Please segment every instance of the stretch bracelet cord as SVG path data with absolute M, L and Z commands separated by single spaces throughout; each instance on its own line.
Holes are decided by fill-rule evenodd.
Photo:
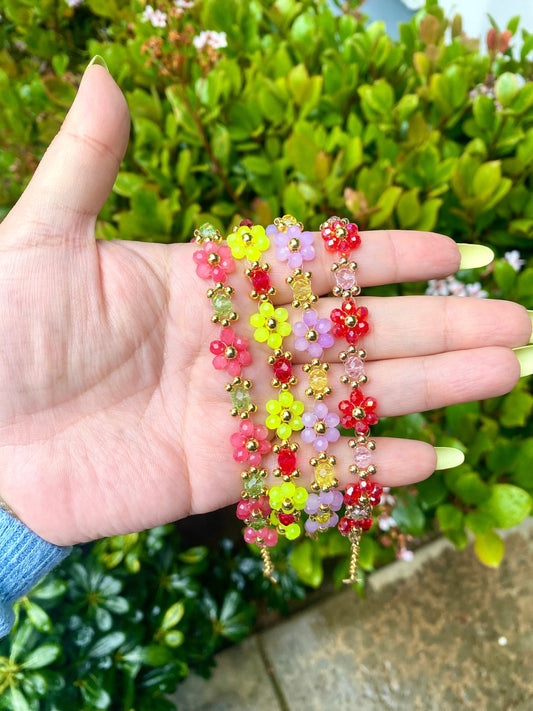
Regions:
M 241 473 L 243 489 L 236 513 L 237 517 L 245 523 L 244 538 L 247 543 L 254 543 L 259 547 L 263 561 L 263 575 L 275 583 L 274 572 L 269 549 L 277 543 L 278 533 L 270 524 L 269 517 L 271 512 L 266 484 L 267 470 L 261 467 L 262 456 L 271 450 L 267 428 L 252 421 L 258 409 L 251 397 L 252 381 L 244 377 L 242 369 L 251 364 L 252 358 L 248 350 L 248 340 L 235 332 L 231 325 L 239 319 L 233 305 L 234 288 L 227 283 L 227 275 L 235 271 L 235 262 L 231 249 L 212 225 L 207 222 L 194 232 L 194 240 L 201 248 L 193 253 L 198 277 L 213 281 L 213 286 L 206 292 L 213 309 L 212 322 L 220 327 L 219 337 L 210 343 L 210 351 L 214 355 L 213 365 L 216 370 L 225 370 L 233 379 L 224 389 L 230 394 L 232 406 L 230 414 L 240 420 L 238 430 L 230 436 L 235 461 L 248 464 L 248 468 Z
M 357 345 L 360 337 L 369 333 L 368 308 L 357 305 L 354 299 L 362 293 L 357 281 L 357 263 L 351 260 L 351 253 L 360 246 L 361 240 L 357 225 L 334 215 L 320 226 L 321 235 L 327 251 L 337 254 L 339 258 L 331 267 L 336 283 L 332 293 L 343 300 L 340 307 L 332 310 L 330 317 L 333 323 L 332 332 L 335 338 L 345 341 L 347 346 L 339 355 L 339 359 L 344 365 L 345 372 L 339 380 L 350 388 L 349 398 L 340 402 L 338 406 L 341 413 L 340 424 L 345 429 L 354 429 L 354 437 L 348 440 L 348 445 L 353 451 L 354 464 L 349 467 L 350 473 L 356 478 L 346 486 L 344 493 L 345 511 L 338 524 L 339 531 L 350 540 L 351 548 L 349 575 L 343 582 L 350 584 L 358 582 L 358 561 L 362 533 L 373 525 L 372 510 L 381 501 L 382 487 L 370 479 L 378 471 L 372 461 L 376 445 L 370 437 L 370 427 L 377 424 L 379 418 L 376 413 L 377 403 L 375 399 L 364 394 L 361 387 L 369 381 L 365 371 L 366 351 Z

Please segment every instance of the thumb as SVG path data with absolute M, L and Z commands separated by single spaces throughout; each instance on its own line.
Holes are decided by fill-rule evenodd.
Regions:
M 112 188 L 128 143 L 130 122 L 127 104 L 124 96 L 105 67 L 94 64 L 88 67 L 83 77 L 76 97 L 60 130 L 48 148 L 27 188 L 3 224 L 2 228 L 15 227 L 15 232 L 29 222 L 33 225 L 31 241 L 40 240 L 40 235 L 45 236 L 47 241 L 86 238 L 94 239 L 94 223 Z M 24 240 L 24 234 L 16 241 Z M 10 235 L 15 236 L 11 228 Z

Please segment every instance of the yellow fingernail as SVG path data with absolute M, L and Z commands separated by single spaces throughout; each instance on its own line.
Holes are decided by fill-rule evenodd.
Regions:
M 512 349 L 517 357 L 520 364 L 520 377 L 528 376 L 533 374 L 533 345 L 528 346 L 520 347 Z
M 437 462 L 435 470 L 441 470 L 455 467 L 463 463 L 465 459 L 464 453 L 459 449 L 451 447 L 434 447 L 437 455 Z
M 528 313 L 532 322 L 532 330 L 533 328 L 533 310 L 527 310 Z M 529 341 L 530 344 L 533 344 L 533 329 Z
M 481 268 L 491 263 L 494 259 L 494 252 L 489 247 L 482 245 L 466 243 L 457 243 L 461 255 L 460 270 L 465 269 Z
M 107 64 L 104 59 L 104 58 L 99 55 L 95 55 L 91 60 L 87 66 L 86 69 L 94 65 L 98 65 L 104 67 L 108 72 L 109 70 Z

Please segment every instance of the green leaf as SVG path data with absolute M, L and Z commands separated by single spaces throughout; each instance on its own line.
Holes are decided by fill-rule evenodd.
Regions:
M 45 644 L 37 648 L 28 654 L 20 665 L 26 669 L 38 669 L 52 664 L 61 655 L 61 646 L 57 644 Z
M 523 427 L 527 425 L 533 406 L 533 396 L 528 392 L 515 389 L 508 395 L 504 399 L 500 420 L 504 427 Z
M 399 199 L 396 209 L 399 221 L 399 227 L 407 229 L 415 226 L 419 219 L 421 211 L 421 206 L 418 197 L 419 190 L 415 187 L 414 189 L 404 192 Z
M 417 484 L 418 493 L 417 500 L 423 510 L 432 509 L 442 502 L 446 497 L 448 491 L 444 483 L 443 476 L 438 471 L 425 480 Z
M 509 484 L 495 484 L 492 488 L 492 492 L 490 498 L 479 507 L 483 511 L 487 512 L 494 518 L 496 527 L 501 528 L 510 528 L 517 525 L 529 515 L 533 504 L 533 501 L 529 493 L 517 486 Z
M 47 600 L 56 598 L 64 594 L 68 588 L 68 586 L 66 582 L 57 578 L 53 579 L 45 578 L 43 582 L 38 585 L 31 590 L 31 597 L 41 600 Z
M 389 220 L 402 192 L 401 188 L 397 186 L 390 186 L 381 194 L 377 202 L 377 206 L 379 209 L 370 219 L 369 225 L 371 229 L 384 225 Z
M 26 600 L 24 604 L 29 619 L 37 630 L 48 633 L 52 630 L 52 623 L 48 614 L 38 605 L 30 600 Z
M 401 530 L 414 536 L 419 536 L 425 531 L 426 520 L 423 512 L 417 504 L 413 501 L 404 502 L 400 501 L 393 509 L 391 513 L 392 518 L 396 521 Z
M 479 504 L 488 499 L 491 493 L 490 487 L 484 482 L 476 472 L 466 472 L 457 478 L 454 485 L 454 491 L 464 503 L 471 504 Z
M 43 87 L 51 102 L 63 108 L 70 108 L 76 96 L 76 90 L 71 84 L 57 77 L 49 76 L 42 79 Z
M 477 510 L 468 512 L 465 516 L 465 524 L 474 534 L 479 535 L 484 534 L 489 530 L 493 528 L 495 524 L 493 517 L 488 514 Z
M 125 642 L 126 636 L 124 632 L 116 631 L 117 632 L 112 632 L 99 639 L 88 652 L 88 658 L 98 658 L 107 656 L 116 650 L 121 645 Z
M 501 181 L 501 166 L 500 161 L 492 161 L 483 164 L 479 167 L 474 176 L 472 188 L 474 195 L 482 201 L 488 200 L 488 198 L 494 194 Z
M 292 551 L 290 557 L 290 562 L 302 582 L 316 589 L 321 585 L 323 578 L 323 568 L 318 549 L 310 540 L 304 540 L 303 542 L 296 545 Z
M 515 74 L 509 72 L 505 72 L 499 76 L 495 84 L 495 94 L 497 99 L 504 108 L 510 105 L 513 100 L 520 90 L 519 80 Z
M 29 619 L 27 619 L 11 634 L 11 648 L 9 657 L 10 661 L 16 661 L 25 650 L 31 646 L 38 634 L 34 627 Z
M 177 647 L 182 645 L 185 640 L 184 634 L 179 630 L 170 630 L 162 637 L 166 645 L 173 648 Z
M 11 695 L 12 711 L 31 711 L 31 708 L 25 696 L 16 688 L 12 686 L 9 690 Z
M 371 571 L 373 570 L 376 557 L 379 550 L 379 545 L 370 535 L 361 537 L 358 562 L 360 570 Z
M 494 530 L 490 530 L 484 533 L 476 535 L 474 546 L 475 551 L 480 561 L 490 567 L 497 568 L 503 558 L 505 546 L 503 541 Z
M 156 644 L 151 644 L 144 647 L 136 647 L 131 651 L 123 655 L 123 659 L 128 662 L 134 664 L 142 663 L 148 666 L 157 667 L 161 667 L 170 662 L 174 657 L 174 652 L 168 647 Z
M 525 489 L 533 489 L 533 438 L 528 438 L 521 443 L 519 447 L 515 464 L 513 468 L 512 477 L 513 483 Z
M 182 601 L 178 601 L 172 605 L 166 611 L 161 624 L 159 628 L 163 631 L 169 630 L 173 627 L 177 625 L 183 617 L 185 610 L 184 605 Z
M 207 547 L 203 546 L 196 546 L 188 549 L 183 552 L 179 554 L 179 560 L 190 565 L 198 564 L 203 561 L 208 557 L 209 551 Z
M 446 503 L 438 506 L 436 513 L 437 519 L 440 529 L 444 532 L 452 530 L 461 530 L 464 522 L 464 517 L 462 512 L 452 504 Z
M 494 269 L 493 273 L 497 285 L 504 293 L 509 291 L 513 286 L 516 280 L 517 274 L 514 268 L 505 260 L 497 260 L 494 264 Z
M 131 172 L 123 171 L 118 173 L 113 189 L 115 193 L 124 197 L 131 197 L 131 195 L 145 184 L 145 180 L 144 176 Z
M 481 94 L 475 97 L 473 108 L 473 114 L 477 125 L 486 130 L 491 130 L 494 128 L 496 115 L 495 111 L 494 100 L 487 96 Z

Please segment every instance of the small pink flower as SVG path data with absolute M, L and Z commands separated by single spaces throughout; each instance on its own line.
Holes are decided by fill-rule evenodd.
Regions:
M 239 431 L 231 435 L 230 441 L 234 449 L 233 458 L 238 462 L 249 462 L 250 466 L 259 466 L 261 461 L 262 455 L 270 451 L 271 445 L 267 438 L 268 436 L 268 429 L 262 425 L 255 426 L 250 420 L 244 420 L 240 422 Z
M 218 370 L 226 369 L 231 376 L 236 377 L 240 375 L 242 366 L 247 366 L 252 362 L 252 358 L 248 350 L 248 339 L 237 336 L 230 327 L 221 330 L 220 340 L 213 341 L 210 345 L 210 350 L 215 356 L 213 360 L 213 366 Z
M 212 278 L 216 282 L 225 282 L 227 274 L 232 273 L 235 269 L 235 262 L 231 254 L 230 248 L 225 244 L 218 244 L 214 242 L 208 241 L 198 250 L 193 253 L 193 259 L 197 265 L 196 270 L 197 275 L 204 279 Z

